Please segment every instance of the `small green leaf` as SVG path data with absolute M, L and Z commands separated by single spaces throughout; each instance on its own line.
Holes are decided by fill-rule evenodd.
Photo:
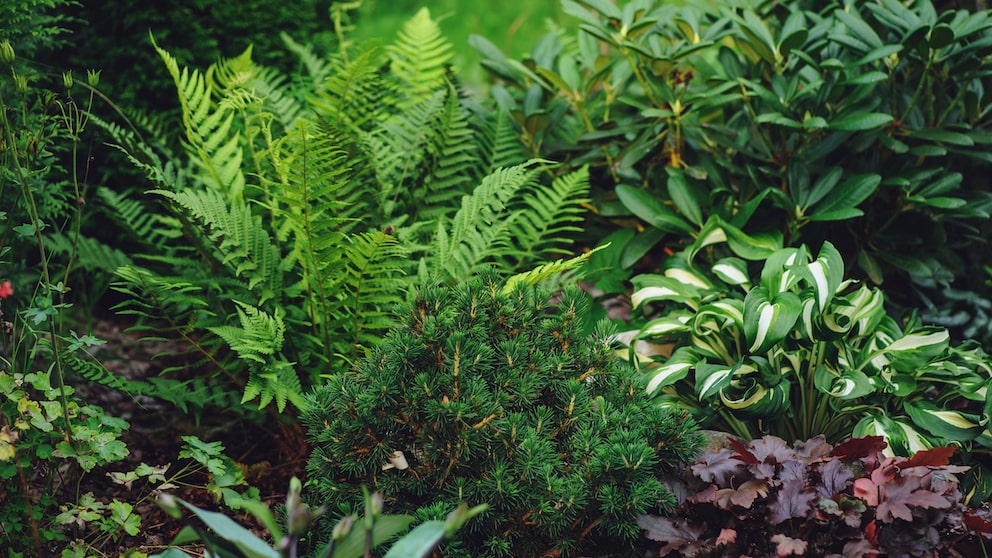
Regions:
M 689 225 L 659 199 L 655 196 L 638 187 L 620 183 L 615 189 L 619 199 L 632 213 L 657 229 L 672 233 L 692 233 L 696 230 Z
M 830 124 L 830 129 L 841 131 L 865 131 L 875 129 L 880 129 L 887 125 L 893 121 L 892 115 L 884 113 L 858 113 L 833 120 Z
M 428 556 L 433 549 L 445 538 L 445 527 L 444 522 L 435 520 L 425 522 L 419 525 L 392 545 L 384 558 L 422 558 Z
M 926 140 L 963 146 L 972 146 L 976 143 L 970 136 L 960 132 L 956 132 L 945 128 L 920 128 L 922 129 L 913 130 L 909 132 L 910 137 Z
M 863 174 L 851 178 L 833 188 L 816 206 L 811 219 L 815 221 L 823 221 L 838 220 L 838 216 L 856 216 L 862 214 L 856 207 L 875 192 L 881 183 L 881 176 L 874 174 Z
M 667 184 L 670 196 L 673 202 L 680 212 L 694 224 L 698 226 L 702 226 L 703 222 L 702 210 L 695 194 L 696 189 L 690 183 L 682 170 L 671 167 L 666 168 L 668 175 L 668 179 Z

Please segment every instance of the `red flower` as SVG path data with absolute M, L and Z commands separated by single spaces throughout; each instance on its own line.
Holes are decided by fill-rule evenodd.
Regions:
M 13 289 L 10 281 L 6 281 L 1 283 L 0 284 L 0 299 L 6 298 L 13 294 Z

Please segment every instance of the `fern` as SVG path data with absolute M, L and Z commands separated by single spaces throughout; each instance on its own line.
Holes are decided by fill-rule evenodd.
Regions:
M 182 208 L 190 220 L 194 221 L 213 243 L 219 261 L 230 268 L 236 276 L 244 280 L 250 290 L 262 289 L 258 294 L 260 304 L 271 298 L 281 289 L 280 254 L 258 217 L 253 217 L 247 203 L 235 200 L 228 204 L 222 194 L 213 190 L 175 192 L 156 190 L 151 192 L 169 199 Z
M 383 120 L 392 106 L 393 88 L 383 79 L 378 67 L 381 53 L 378 49 L 370 48 L 363 51 L 353 61 L 347 62 L 340 58 L 331 59 L 333 71 L 311 98 L 310 103 L 312 108 L 320 118 L 327 120 L 339 128 L 355 131 L 367 131 L 374 125 Z
M 422 102 L 439 90 L 443 88 L 446 80 L 447 68 L 453 57 L 452 45 L 444 38 L 438 25 L 431 17 L 429 11 L 425 6 L 403 25 L 398 34 L 398 39 L 394 44 L 387 47 L 393 73 L 400 83 L 400 89 L 405 95 L 399 106 L 405 108 Z
M 528 159 L 523 144 L 520 140 L 520 134 L 509 114 L 501 105 L 496 111 L 491 113 L 480 107 L 473 107 L 474 120 L 478 128 L 476 132 L 483 172 L 487 174 L 499 168 L 520 164 Z
M 186 68 L 180 69 L 178 63 L 171 55 L 156 44 L 152 38 L 153 45 L 163 60 L 178 89 L 182 117 L 186 134 L 186 149 L 195 165 L 201 172 L 201 178 L 206 184 L 220 192 L 230 199 L 241 199 L 246 182 L 241 167 L 243 157 L 240 134 L 233 126 L 235 115 L 233 107 L 213 103 L 212 98 L 216 93 L 212 67 L 206 74 Z M 231 80 L 247 80 L 244 68 L 250 68 L 250 47 L 237 61 L 222 69 L 221 77 Z M 234 89 L 233 84 L 229 91 L 229 95 Z
M 516 268 L 529 265 L 552 254 L 567 254 L 572 252 L 562 246 L 571 242 L 572 234 L 583 230 L 575 224 L 582 222 L 586 211 L 584 204 L 588 204 L 589 182 L 588 167 L 583 167 L 571 173 L 555 178 L 550 187 L 541 185 L 529 187 L 513 206 L 517 216 L 507 231 L 507 241 L 516 248 L 510 255 Z
M 449 224 L 439 220 L 431 248 L 433 269 L 459 281 L 465 280 L 500 253 L 506 252 L 508 248 L 506 232 L 517 215 L 506 211 L 507 205 L 519 190 L 532 183 L 536 177 L 535 161 L 525 164 L 498 170 L 486 176 L 472 194 L 464 196 L 460 208 Z

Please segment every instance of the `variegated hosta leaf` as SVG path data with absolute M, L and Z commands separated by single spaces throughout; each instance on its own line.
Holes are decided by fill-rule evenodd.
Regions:
M 746 262 L 739 258 L 734 257 L 721 259 L 715 263 L 711 270 L 720 280 L 730 285 L 741 286 L 745 291 L 750 290 L 751 285 Z
M 793 272 L 805 279 L 813 290 L 819 313 L 827 310 L 828 304 L 835 295 L 843 282 L 844 272 L 844 263 L 842 257 L 835 247 L 830 242 L 824 242 L 818 257 L 807 265 L 794 267 Z
M 949 345 L 949 334 L 945 328 L 924 327 L 895 339 L 879 330 L 868 345 L 870 363 L 877 370 L 881 372 L 887 369 L 904 372 L 912 373 L 924 366 L 947 349 Z
M 712 290 L 714 286 L 713 282 L 697 269 L 692 266 L 683 258 L 678 254 L 667 260 L 664 276 L 675 280 L 683 284 L 703 290 Z
M 725 362 L 732 362 L 738 358 L 731 353 L 730 346 L 740 346 L 743 327 L 743 303 L 735 299 L 725 299 L 703 306 L 690 322 L 691 332 L 690 343 L 702 356 Z
M 889 456 L 908 456 L 922 450 L 931 449 L 935 445 L 911 424 L 903 420 L 897 420 L 881 414 L 869 414 L 860 420 L 855 426 L 851 436 L 856 438 L 870 436 L 882 436 L 889 446 L 882 452 Z
M 667 336 L 690 331 L 691 327 L 687 324 L 693 315 L 687 312 L 674 312 L 650 321 L 643 326 L 637 336 L 638 339 Z
M 695 366 L 695 389 L 699 400 L 703 401 L 717 394 L 731 383 L 734 374 L 742 363 L 738 363 L 732 366 L 726 365 L 722 365 L 700 362 Z
M 895 373 L 890 374 L 875 376 L 873 382 L 876 388 L 881 392 L 893 395 L 897 397 L 905 397 L 913 393 L 918 387 L 918 382 L 916 377 L 909 374 Z
M 733 378 L 729 386 L 720 391 L 720 397 L 723 404 L 729 408 L 737 415 L 743 417 L 755 417 L 765 419 L 775 418 L 789 409 L 790 403 L 791 382 L 787 379 L 781 379 L 775 386 L 767 386 L 761 383 L 759 374 L 755 373 L 743 374 L 737 373 Z
M 797 249 L 789 248 L 780 250 L 771 255 L 765 262 L 761 272 L 761 285 L 770 295 L 790 291 L 800 279 L 793 269 L 807 264 L 808 257 L 805 247 Z
M 695 309 L 699 307 L 699 289 L 681 282 L 673 278 L 656 275 L 641 275 L 631 279 L 634 286 L 634 291 L 631 297 L 632 306 L 636 309 L 646 302 L 666 300 L 681 303 Z
M 875 391 L 875 387 L 867 376 L 863 372 L 853 369 L 846 369 L 840 372 L 822 364 L 814 372 L 814 384 L 819 391 L 833 397 L 844 400 L 850 400 L 862 397 Z
M 652 394 L 687 377 L 689 373 L 698 361 L 698 357 L 687 347 L 681 347 L 675 351 L 663 365 L 649 371 L 649 379 L 646 389 L 647 393 Z
M 933 435 L 952 441 L 962 441 L 971 440 L 979 436 L 985 429 L 986 422 L 976 415 L 955 410 L 944 409 L 929 401 L 913 401 L 904 403 L 904 408 L 916 425 Z
M 763 286 L 751 290 L 746 297 L 744 304 L 744 329 L 750 353 L 763 353 L 787 337 L 793 330 L 802 309 L 802 304 L 798 296 L 790 292 L 781 292 L 769 297 L 769 293 Z

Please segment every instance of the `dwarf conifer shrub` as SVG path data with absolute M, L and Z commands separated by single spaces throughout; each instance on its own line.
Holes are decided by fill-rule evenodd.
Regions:
M 700 442 L 687 415 L 669 412 L 649 403 L 642 388 L 632 384 L 633 373 L 615 355 L 608 330 L 588 323 L 588 298 L 577 289 L 567 289 L 558 298 L 532 286 L 505 286 L 494 273 L 458 287 L 435 286 L 418 291 L 403 311 L 403 320 L 354 370 L 332 376 L 315 392 L 304 416 L 314 448 L 308 474 L 322 502 L 345 509 L 361 500 L 361 486 L 373 486 L 386 497 L 389 509 L 416 512 L 425 517 L 439 516 L 460 502 L 489 504 L 489 509 L 465 528 L 469 531 L 445 552 L 451 556 L 537 556 L 545 553 L 597 555 L 633 552 L 638 536 L 636 517 L 648 510 L 669 508 L 675 501 L 658 477 L 668 466 L 689 460 Z

